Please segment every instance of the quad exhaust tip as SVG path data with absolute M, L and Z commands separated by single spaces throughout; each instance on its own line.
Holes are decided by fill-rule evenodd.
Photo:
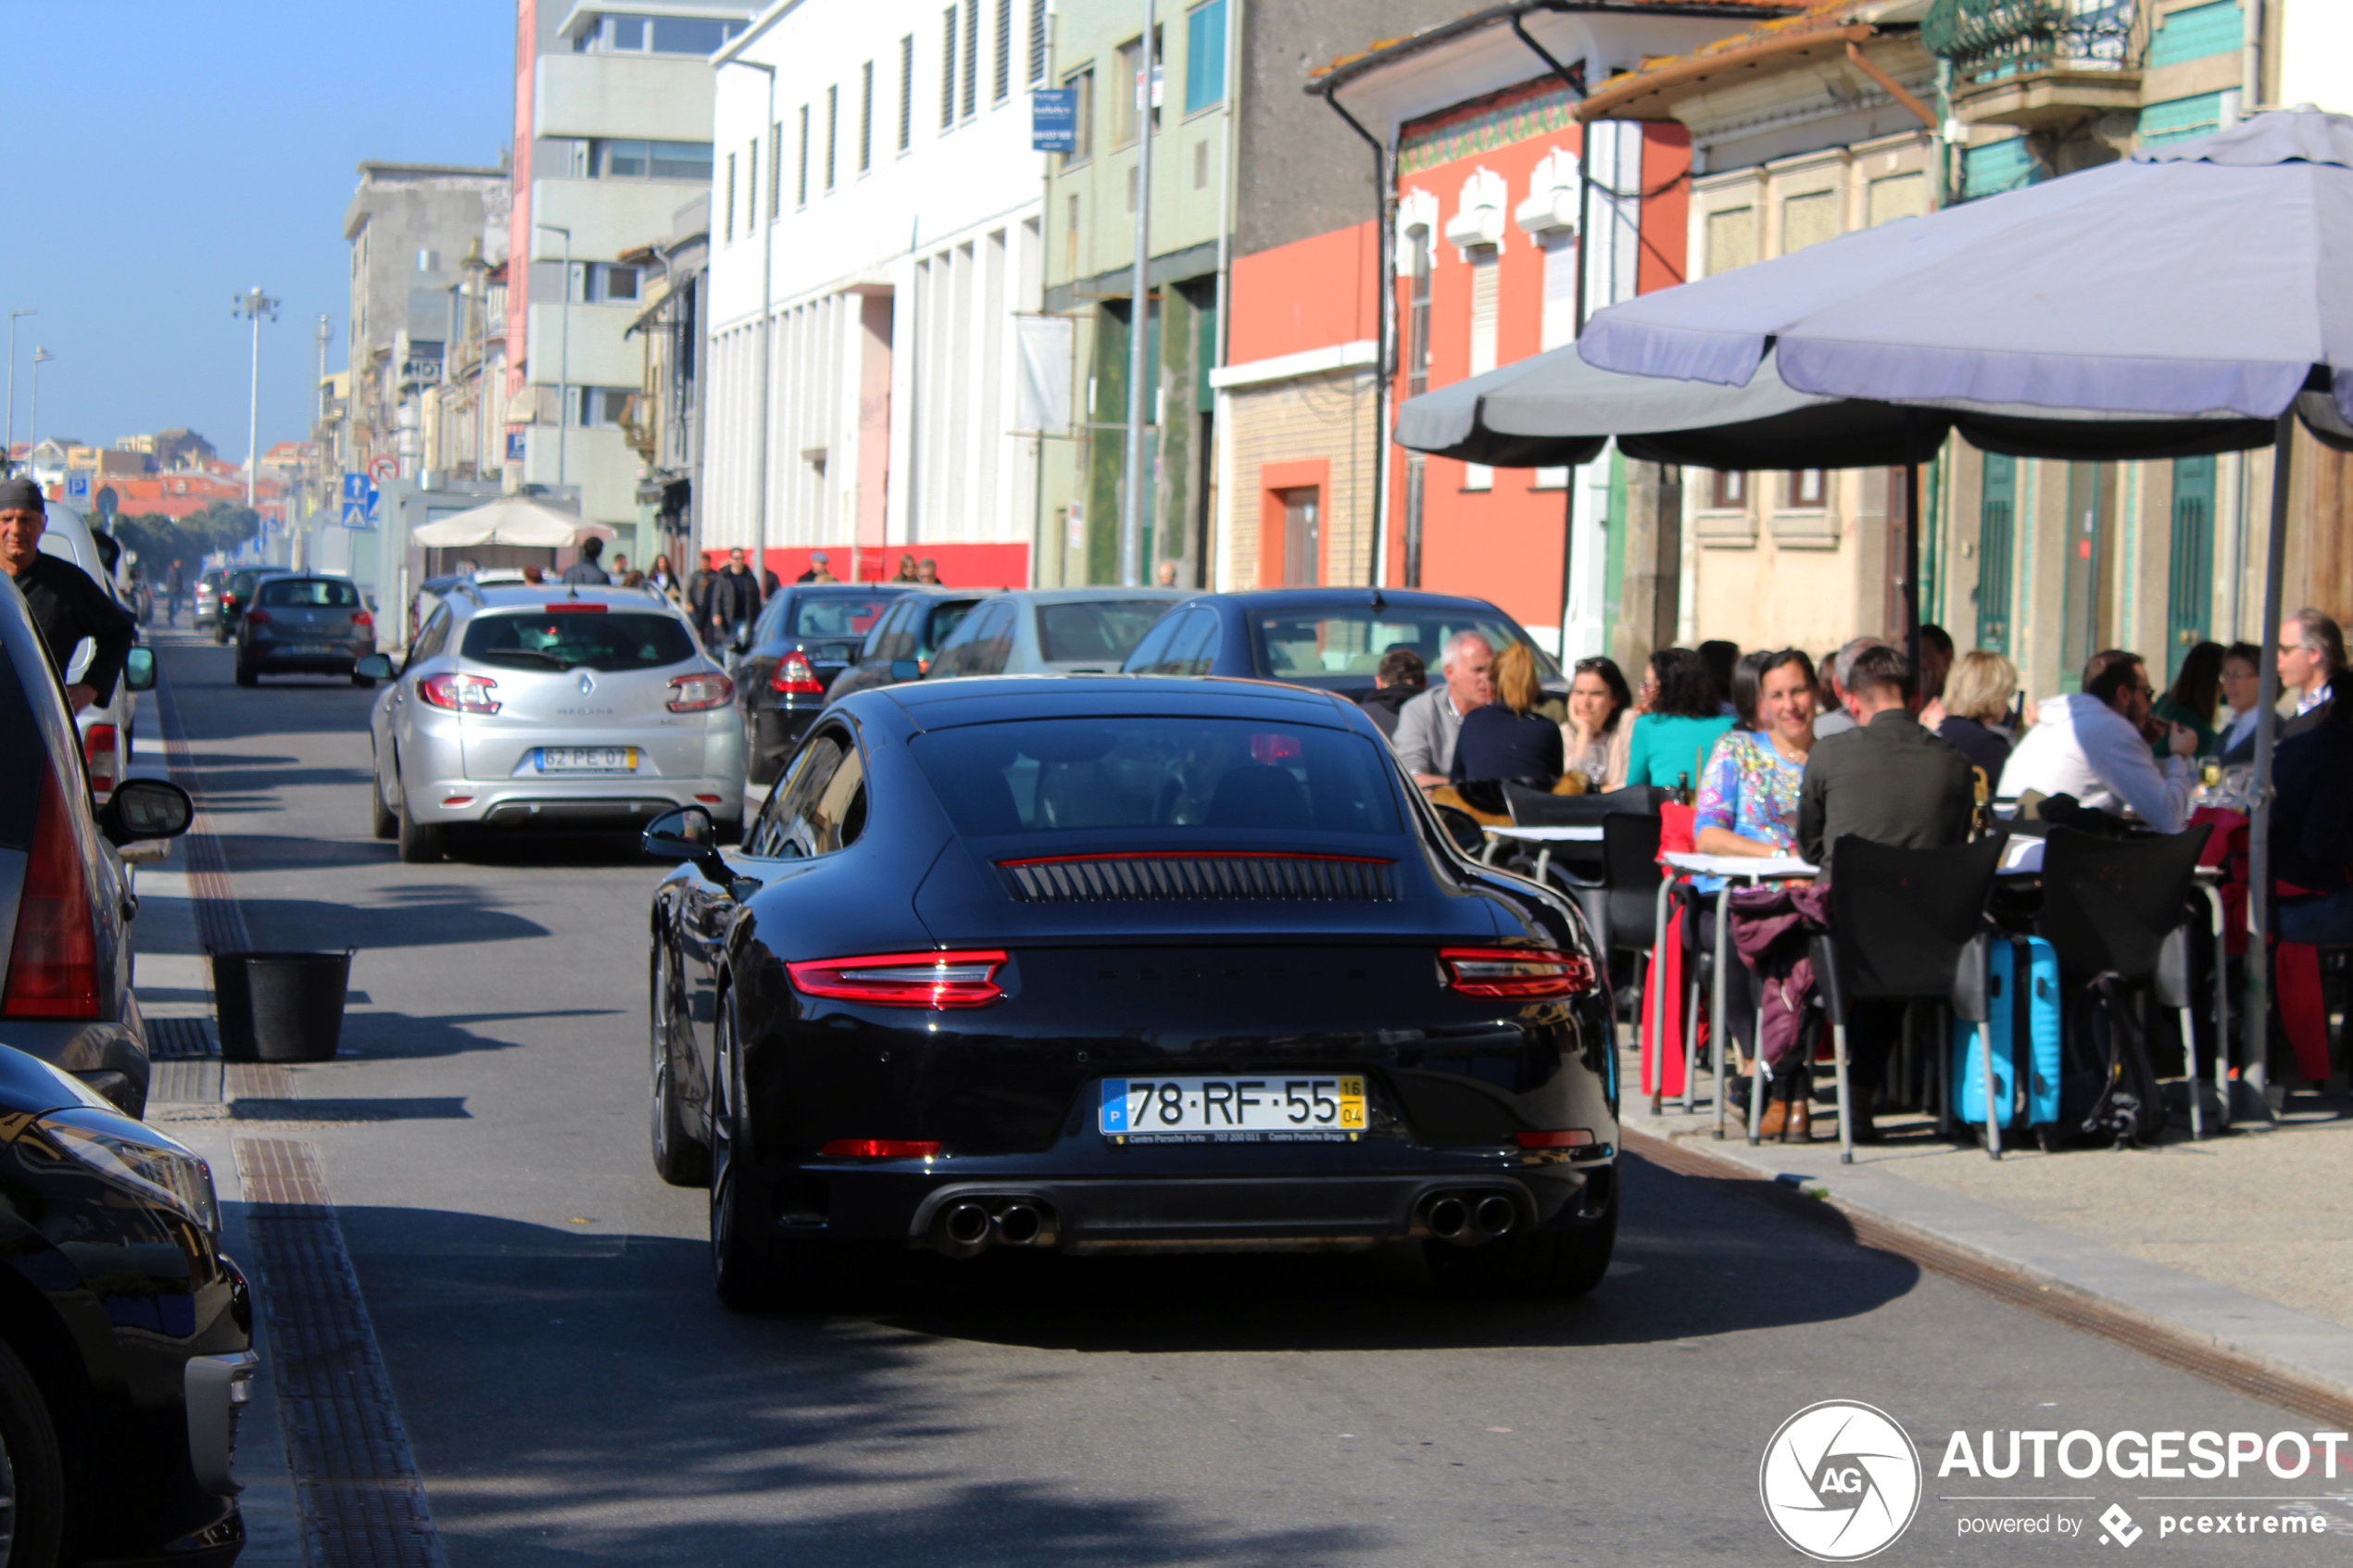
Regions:
M 1031 1199 L 1013 1197 L 976 1197 L 958 1200 L 946 1206 L 933 1222 L 932 1247 L 943 1255 L 951 1258 L 970 1258 L 997 1244 L 1024 1248 L 1054 1241 L 1051 1212 Z
M 1434 1238 L 1458 1246 L 1475 1247 L 1508 1235 L 1516 1225 L 1519 1216 L 1518 1205 L 1511 1196 L 1490 1189 L 1441 1193 L 1428 1200 L 1422 1212 L 1424 1227 Z

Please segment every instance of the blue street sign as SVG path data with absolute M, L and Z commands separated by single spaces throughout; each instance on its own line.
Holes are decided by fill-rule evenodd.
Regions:
M 345 472 L 341 477 L 341 498 L 347 505 L 356 502 L 364 503 L 371 488 L 368 475 L 362 472 Z
M 1076 151 L 1077 144 L 1077 90 L 1074 88 L 1037 89 L 1032 94 L 1032 146 L 1035 151 L 1067 153 Z
M 341 526 L 353 530 L 372 530 L 378 525 L 380 492 L 363 474 L 346 474 L 341 509 Z M 359 494 L 355 495 L 351 481 L 359 480 Z
M 66 482 L 66 497 L 69 503 L 85 508 L 89 503 L 91 483 L 90 474 L 84 471 L 74 471 L 68 474 Z
M 371 482 L 367 488 L 364 513 L 368 526 L 372 528 L 380 521 L 381 490 Z

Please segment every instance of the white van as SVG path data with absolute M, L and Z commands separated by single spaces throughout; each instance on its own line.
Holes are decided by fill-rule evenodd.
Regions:
M 120 679 L 107 703 L 84 709 L 77 717 L 94 794 L 103 800 L 124 776 L 132 757 L 134 702 L 127 679 Z M 108 592 L 130 618 L 132 613 L 120 582 L 106 567 L 87 521 L 80 512 L 57 501 L 49 501 L 46 509 L 46 528 L 38 546 L 43 552 L 75 564 Z M 82 678 L 94 653 L 94 645 L 85 638 L 74 650 L 65 673 L 69 686 Z

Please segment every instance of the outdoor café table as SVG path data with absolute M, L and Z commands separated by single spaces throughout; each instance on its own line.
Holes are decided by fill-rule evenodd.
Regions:
M 1553 852 L 1552 846 L 1564 843 L 1600 843 L 1604 837 L 1604 829 L 1600 823 L 1541 826 L 1485 826 L 1487 841 L 1480 859 L 1491 865 L 1497 852 L 1506 842 L 1539 846 L 1539 853 L 1533 879 L 1541 884 L 1545 881 Z
M 1691 852 L 1667 852 L 1660 860 L 1676 871 L 1755 884 L 1769 880 L 1818 876 L 1818 869 L 1797 857 L 1721 856 Z M 1724 1093 L 1725 1073 L 1724 1020 L 1730 948 L 1728 910 L 1719 907 L 1715 934 L 1714 970 L 1711 995 L 1711 1065 L 1716 1084 L 1716 1138 L 1724 1137 L 1728 1123 L 1728 1096 Z M 1685 1031 L 1683 1110 L 1687 1115 L 1694 1110 L 1695 1031 Z M 1665 951 L 1671 878 L 1662 881 L 1656 908 L 1654 954 Z M 1664 1005 L 1663 987 L 1653 988 L 1661 994 L 1654 1003 L 1653 1039 L 1663 1036 L 1663 1022 L 1655 1009 Z

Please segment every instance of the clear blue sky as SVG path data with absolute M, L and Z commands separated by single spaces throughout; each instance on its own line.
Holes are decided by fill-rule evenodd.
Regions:
M 41 371 L 40 431 L 109 445 L 119 436 L 184 424 L 205 434 L 229 460 L 243 461 L 246 445 L 250 337 L 231 299 L 258 283 L 284 302 L 277 322 L 262 324 L 259 443 L 308 437 L 317 317 L 333 319 L 330 370 L 346 362 L 349 251 L 341 229 L 362 158 L 493 165 L 511 134 L 514 13 L 512 0 L 235 0 L 231 4 L 131 2 L 109 6 L 15 4 L 5 8 L 13 81 L 4 200 L 19 237 L 0 265 L 0 310 L 36 308 L 19 323 L 15 433 L 27 437 L 31 353 L 37 343 L 57 357 Z

